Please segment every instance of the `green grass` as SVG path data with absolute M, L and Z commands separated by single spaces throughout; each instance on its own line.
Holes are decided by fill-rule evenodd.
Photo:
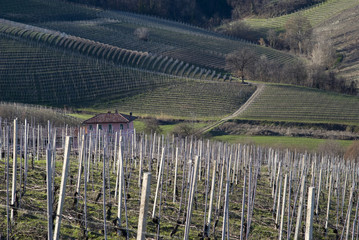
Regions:
M 253 143 L 261 146 L 286 148 L 302 150 L 314 151 L 318 149 L 318 145 L 319 146 L 329 140 L 326 139 L 319 139 L 299 137 L 274 136 L 257 136 L 235 135 L 224 135 L 220 136 L 215 136 L 210 139 L 220 141 L 225 141 L 231 143 L 239 143 L 248 144 Z M 342 147 L 347 148 L 354 142 L 350 140 L 336 140 Z
M 359 125 L 359 98 L 355 96 L 344 95 L 315 89 L 285 85 L 280 85 L 267 85 L 259 97 L 255 99 L 248 109 L 238 116 L 238 119 L 272 121 L 278 121 L 312 123 L 347 124 L 350 125 Z

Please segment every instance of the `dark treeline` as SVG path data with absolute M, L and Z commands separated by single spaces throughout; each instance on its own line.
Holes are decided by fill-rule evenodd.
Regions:
M 321 2 L 323 0 L 298 0 L 292 1 L 280 0 L 276 1 L 270 0 L 67 0 L 69 1 L 82 3 L 101 7 L 107 9 L 129 11 L 141 14 L 145 14 L 154 15 L 174 20 L 182 21 L 193 24 L 208 27 L 219 25 L 225 19 L 240 19 L 244 17 L 252 15 L 268 16 L 276 16 L 292 12 L 298 9 Z

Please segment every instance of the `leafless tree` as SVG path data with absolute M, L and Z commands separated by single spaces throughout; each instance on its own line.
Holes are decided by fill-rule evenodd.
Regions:
M 285 26 L 285 38 L 289 45 L 291 50 L 292 50 L 296 52 L 297 50 L 299 54 L 305 53 L 304 52 L 308 51 L 308 46 L 310 46 L 310 40 L 312 36 L 312 27 L 307 17 L 304 16 L 300 14 L 296 14 L 288 20 Z
M 142 27 L 141 28 L 137 28 L 134 32 L 134 33 L 139 39 L 144 41 L 148 41 L 149 35 L 149 29 Z
M 232 53 L 227 55 L 226 60 L 226 68 L 232 72 L 236 76 L 241 78 L 242 82 L 243 83 L 244 83 L 244 79 L 245 77 L 248 73 L 255 63 L 257 57 L 255 53 L 252 49 L 248 48 L 243 48 L 241 49 L 236 51 Z

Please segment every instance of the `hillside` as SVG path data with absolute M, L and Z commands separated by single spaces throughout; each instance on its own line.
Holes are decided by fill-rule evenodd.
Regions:
M 33 103 L 55 105 L 60 106 L 65 105 L 76 106 L 86 104 L 92 104 L 98 101 L 109 98 L 133 95 L 144 90 L 167 84 L 173 79 L 171 77 L 124 67 L 116 66 L 105 62 L 97 61 L 74 54 L 70 54 L 62 51 L 22 41 L 1 37 L 0 42 L 1 55 L 0 59 L 1 101 L 16 101 L 28 103 Z
M 251 105 L 243 113 L 238 116 L 239 119 L 273 121 L 282 121 L 303 123 L 339 123 L 353 125 L 359 125 L 359 97 L 358 97 L 326 92 L 309 88 L 300 87 L 285 85 L 267 85 L 259 97 L 255 99 Z
M 46 0 L 32 0 L 33 6 L 29 2 L 25 4 L 25 10 L 18 6 L 22 6 L 21 0 L 17 0 L 16 4 L 5 1 L 0 2 L 5 11 L 0 11 L 0 17 L 7 19 L 47 28 L 62 32 L 71 35 L 134 51 L 145 51 L 157 56 L 160 55 L 169 59 L 178 60 L 188 64 L 220 71 L 224 71 L 224 65 L 225 55 L 238 49 L 245 47 L 252 48 L 259 56 L 264 55 L 269 59 L 275 59 L 281 63 L 295 60 L 292 55 L 271 49 L 251 44 L 247 42 L 238 40 L 234 40 L 219 34 L 203 29 L 185 24 L 157 18 L 123 12 L 88 8 L 83 6 L 70 3 L 64 3 L 62 15 L 57 17 L 56 13 L 53 18 L 48 14 L 52 12 L 57 12 L 57 4 L 61 1 L 57 0 L 52 5 L 46 4 Z M 140 39 L 134 35 L 134 31 L 142 27 L 147 28 L 150 33 L 146 41 Z M 28 10 L 37 7 L 42 8 L 40 12 L 47 12 L 38 20 L 33 17 L 28 17 Z M 84 13 L 79 15 L 78 19 L 74 19 L 72 15 L 77 6 L 79 6 L 79 12 Z
M 320 37 L 325 42 L 332 42 L 338 53 L 343 55 L 343 59 L 339 66 L 338 65 L 340 75 L 349 81 L 356 80 L 359 84 L 359 66 L 358 62 L 359 58 L 359 44 L 358 40 L 359 32 L 359 24 L 355 24 L 359 22 L 359 5 L 344 11 L 338 15 L 331 18 L 317 26 L 314 30 L 314 35 Z
M 265 19 L 253 18 L 249 18 L 242 21 L 247 24 L 254 30 L 265 36 L 265 33 L 270 29 L 274 29 L 278 31 L 284 30 L 283 28 L 288 19 L 289 19 L 295 14 L 299 13 L 307 17 L 313 27 L 317 26 L 326 20 L 327 20 L 347 9 L 353 8 L 359 4 L 357 0 L 327 0 L 327 1 L 305 9 L 299 11 L 294 13 L 283 15 L 279 17 L 269 18 Z
M 83 109 L 89 111 L 112 109 L 117 109 L 123 112 L 133 112 L 135 115 L 150 116 L 158 118 L 170 118 L 192 120 L 215 120 L 235 112 L 241 105 L 245 103 L 255 90 L 255 87 L 250 85 L 243 85 L 236 83 L 224 83 L 200 81 L 183 81 L 167 86 L 161 87 L 141 93 L 132 97 L 115 100 L 108 102 L 105 101 L 95 105 L 90 109 Z

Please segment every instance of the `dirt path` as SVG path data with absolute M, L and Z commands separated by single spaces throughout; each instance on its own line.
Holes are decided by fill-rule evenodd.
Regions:
M 263 84 L 256 84 L 257 88 L 256 90 L 252 95 L 237 111 L 226 117 L 218 121 L 203 128 L 196 132 L 196 134 L 202 134 L 218 126 L 231 119 L 236 117 L 245 111 L 256 98 L 261 94 L 265 87 L 265 85 Z

